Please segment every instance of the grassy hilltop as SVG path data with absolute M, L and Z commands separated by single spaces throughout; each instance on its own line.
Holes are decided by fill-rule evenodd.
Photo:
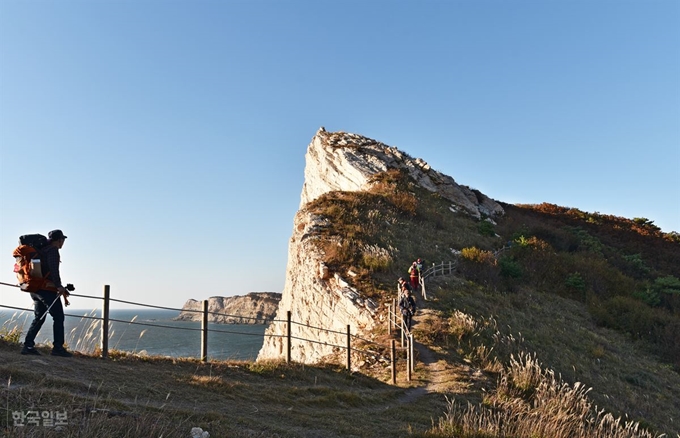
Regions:
M 545 204 L 537 206 L 504 206 L 507 215 L 496 222 L 478 221 L 452 211 L 447 201 L 412 184 L 404 174 L 394 171 L 378 175 L 371 191 L 358 193 L 335 192 L 324 195 L 306 207 L 329 220 L 315 240 L 325 254 L 325 263 L 368 297 L 384 304 L 394 297 L 395 282 L 415 258 L 422 257 L 427 264 L 456 261 L 453 274 L 427 278 L 428 301 L 420 300 L 414 328 L 418 363 L 411 383 L 400 367 L 397 385 L 391 385 L 387 362 L 353 357 L 354 373 L 344 371 L 342 357 L 317 366 L 284 363 L 218 362 L 204 364 L 192 359 L 142 358 L 115 352 L 109 360 L 79 355 L 71 359 L 19 356 L 15 335 L 0 340 L 0 378 L 4 415 L 0 415 L 0 425 L 5 436 L 114 437 L 190 437 L 191 427 L 201 427 L 215 437 L 614 437 L 675 436 L 680 433 L 680 244 L 677 233 L 665 234 L 645 218 L 631 220 Z M 59 430 L 43 427 L 13 428 L 12 412 L 31 409 L 67 411 L 69 424 Z M 383 327 L 375 335 L 385 349 L 377 351 L 387 358 L 390 336 Z

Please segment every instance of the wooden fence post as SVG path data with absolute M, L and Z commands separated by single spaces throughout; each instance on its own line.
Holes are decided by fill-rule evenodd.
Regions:
M 202 330 L 201 353 L 201 359 L 203 362 L 207 362 L 208 354 L 208 300 L 204 300 L 203 303 Z
M 392 385 L 396 384 L 396 343 L 394 339 L 392 339 L 391 342 L 391 375 Z
M 102 312 L 102 325 L 100 345 L 101 349 L 101 357 L 105 359 L 108 358 L 109 325 L 109 315 L 110 293 L 110 286 L 105 284 L 104 288 L 104 292 Z
M 397 312 L 397 301 L 398 300 L 394 299 L 392 301 L 392 306 L 391 311 L 392 319 L 394 327 L 398 327 Z
M 292 352 L 291 353 L 292 348 L 291 341 L 292 341 L 291 330 L 291 311 L 287 311 L 287 351 L 286 362 L 289 363 L 291 362 Z
M 351 371 L 351 339 L 350 330 L 350 326 L 348 323 L 347 328 L 347 363 L 346 363 L 348 372 L 349 371 Z
M 392 331 L 392 314 L 391 303 L 388 307 L 388 316 L 387 321 L 388 327 L 387 329 L 388 335 L 391 335 Z
M 407 344 L 406 353 L 407 356 L 406 359 L 407 382 L 408 380 L 410 382 L 412 378 L 412 372 L 410 364 L 411 364 L 412 351 L 409 344 L 408 346 Z M 409 339 L 412 339 L 411 335 L 409 335 Z
M 404 322 L 403 317 L 402 317 L 400 322 L 401 342 L 401 347 L 403 348 L 405 345 L 406 333 L 407 329 Z
M 414 349 L 414 337 L 412 333 L 409 336 L 409 344 L 410 358 L 409 365 L 411 372 L 415 372 L 415 368 Z

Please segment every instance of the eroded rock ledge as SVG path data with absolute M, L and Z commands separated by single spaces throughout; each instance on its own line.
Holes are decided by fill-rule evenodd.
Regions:
M 273 320 L 281 298 L 281 293 L 267 292 L 251 292 L 244 296 L 221 297 L 217 296 L 208 299 L 208 322 L 228 324 L 267 324 Z M 200 321 L 202 317 L 202 302 L 190 298 L 184 305 L 179 315 L 175 320 L 188 321 Z

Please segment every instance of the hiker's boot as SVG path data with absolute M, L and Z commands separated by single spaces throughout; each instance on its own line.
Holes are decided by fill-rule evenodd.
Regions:
M 30 347 L 24 346 L 21 351 L 20 354 L 25 355 L 40 355 L 39 351 L 35 348 L 34 347 Z
M 53 349 L 51 353 L 52 356 L 67 357 L 72 357 L 73 355 L 65 349 L 63 348 L 59 348 L 57 349 Z

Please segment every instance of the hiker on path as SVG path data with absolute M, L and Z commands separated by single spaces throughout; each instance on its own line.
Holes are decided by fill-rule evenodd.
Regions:
M 72 357 L 71 353 L 64 348 L 64 313 L 60 296 L 64 296 L 65 305 L 69 305 L 67 298 L 71 293 L 62 285 L 59 270 L 60 256 L 59 250 L 63 247 L 66 237 L 61 230 L 49 231 L 47 244 L 42 250 L 42 272 L 47 273 L 46 277 L 49 281 L 45 288 L 29 294 L 34 302 L 34 318 L 27 332 L 21 352 L 22 355 L 41 355 L 35 347 L 35 339 L 45 320 L 48 309 L 53 321 L 53 328 L 54 340 L 51 355 L 65 357 Z
M 414 291 L 418 290 L 419 286 L 420 270 L 416 261 L 415 260 L 409 268 L 408 271 L 410 278 L 411 286 Z
M 404 287 L 405 287 L 412 291 L 412 287 L 411 287 L 410 283 L 406 282 L 404 278 L 403 277 L 399 277 L 398 282 L 398 293 L 400 297 Z
M 405 281 L 402 287 L 402 293 L 399 302 L 399 307 L 401 311 L 402 315 L 403 323 L 410 332 L 412 323 L 412 318 L 416 311 L 416 307 L 415 300 L 411 292 L 409 285 Z

